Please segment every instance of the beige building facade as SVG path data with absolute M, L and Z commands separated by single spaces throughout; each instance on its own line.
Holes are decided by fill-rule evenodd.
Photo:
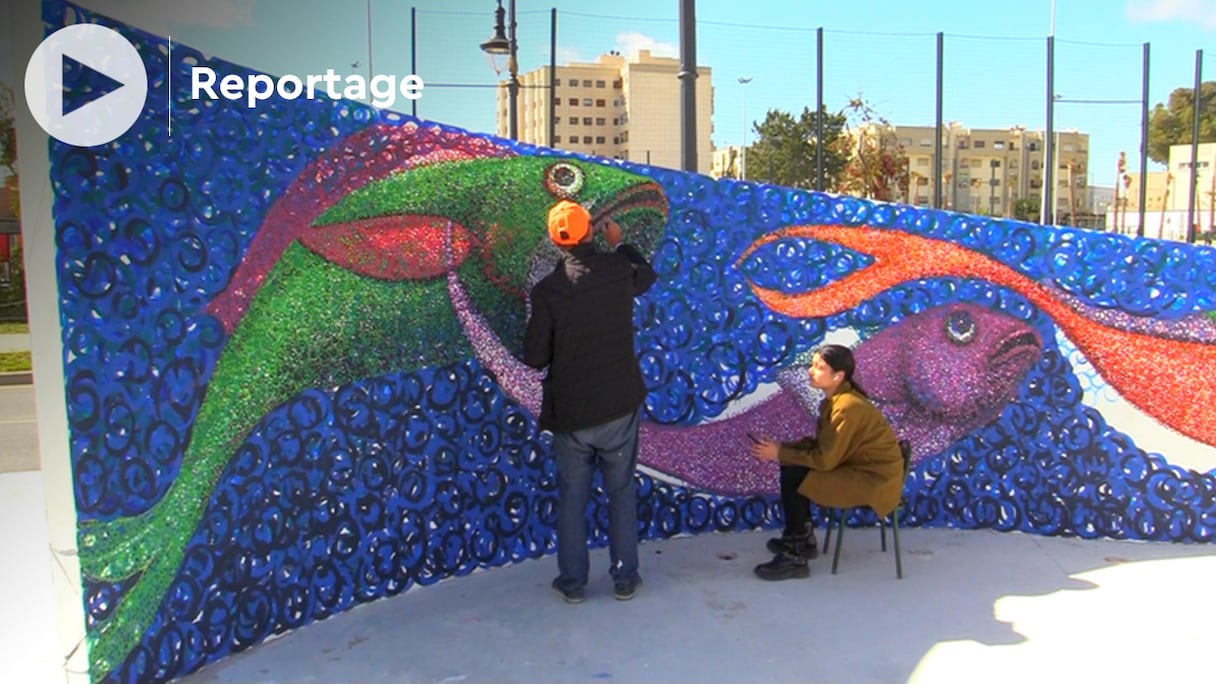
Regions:
M 715 178 L 739 178 L 742 164 L 741 147 L 737 145 L 727 145 L 729 146 L 714 149 L 712 153 L 712 160 L 709 175 Z
M 1192 145 L 1188 144 L 1170 146 L 1167 170 L 1147 173 L 1145 198 L 1144 236 L 1175 240 L 1187 240 L 1188 204 L 1191 198 L 1191 187 L 1193 182 L 1195 203 L 1192 213 L 1196 235 L 1216 231 L 1216 143 L 1199 143 L 1195 170 L 1191 168 Z M 1107 225 L 1115 232 L 1132 235 L 1137 234 L 1140 227 L 1140 173 L 1126 173 L 1117 189 L 1118 195 L 1114 203 L 1107 211 Z
M 628 57 L 615 53 L 602 54 L 593 63 L 570 63 L 556 67 L 556 91 L 552 94 L 555 114 L 554 140 L 549 142 L 549 67 L 545 66 L 520 75 L 518 132 L 521 141 L 597 156 L 626 160 L 677 169 L 681 167 L 679 61 L 673 58 L 654 56 L 646 49 Z M 713 162 L 711 141 L 713 104 L 712 74 L 710 68 L 699 66 L 696 87 L 697 166 L 700 173 L 709 173 Z M 500 83 L 497 100 L 497 134 L 505 137 L 508 132 L 508 97 L 505 83 Z
M 942 198 L 944 209 L 993 216 L 1012 217 L 1017 200 L 1028 198 L 1044 199 L 1045 132 L 1029 130 L 1019 126 L 1003 129 L 972 129 L 952 122 L 943 128 Z M 1056 144 L 1053 156 L 1056 164 L 1054 197 L 1048 196 L 1048 206 L 1055 205 L 1055 223 L 1073 224 L 1071 217 L 1087 213 L 1090 203 L 1087 179 L 1089 135 L 1073 130 L 1055 131 Z M 908 160 L 910 182 L 906 203 L 929 207 L 934 195 L 935 126 L 892 126 Z

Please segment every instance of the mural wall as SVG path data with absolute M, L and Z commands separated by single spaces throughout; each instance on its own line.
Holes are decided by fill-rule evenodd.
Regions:
M 82 20 L 113 26 L 136 44 L 150 71 L 148 109 L 133 129 L 110 145 L 85 149 L 50 143 L 66 396 L 93 680 L 161 682 L 308 622 L 451 576 L 545 556 L 555 549 L 556 480 L 549 433 L 538 431 L 539 376 L 518 362 L 528 289 L 558 256 L 544 235 L 544 213 L 558 197 L 571 197 L 617 219 L 651 257 L 661 279 L 636 307 L 637 346 L 648 387 L 641 441 L 640 522 L 643 539 L 778 526 L 775 467 L 747 456 L 746 430 L 792 439 L 811 430 L 818 399 L 805 376 L 809 353 L 827 339 L 855 346 L 860 380 L 915 451 L 904 524 L 1179 542 L 1208 542 L 1216 524 L 1216 251 L 1187 245 L 1013 222 L 730 181 L 529 147 L 344 101 L 193 102 L 187 87 L 192 64 L 248 76 L 249 70 L 175 44 L 169 64 L 166 41 L 58 2 L 43 5 L 48 31 Z M 596 544 L 607 543 L 603 496 L 590 509 Z M 172 138 L 166 130 L 167 97 L 174 99 Z

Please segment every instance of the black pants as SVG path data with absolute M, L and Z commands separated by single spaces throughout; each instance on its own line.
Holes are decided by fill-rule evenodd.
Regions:
M 798 488 L 810 471 L 808 467 L 793 465 L 780 465 L 780 492 L 785 521 L 784 536 L 797 536 L 804 535 L 809 527 L 810 517 L 810 500 L 798 492 Z

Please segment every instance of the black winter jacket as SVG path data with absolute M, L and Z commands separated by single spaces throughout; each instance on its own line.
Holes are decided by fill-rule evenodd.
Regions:
M 557 432 L 570 432 L 599 425 L 629 414 L 643 402 L 646 391 L 634 350 L 633 298 L 643 293 L 658 279 L 653 269 L 639 251 L 624 242 L 613 252 L 601 252 L 591 243 L 581 243 L 567 252 L 551 273 L 534 286 L 530 295 L 531 309 L 524 340 L 524 362 L 532 368 L 549 368 L 544 380 L 540 427 Z

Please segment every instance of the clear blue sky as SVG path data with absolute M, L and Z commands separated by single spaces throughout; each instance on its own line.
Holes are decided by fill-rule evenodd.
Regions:
M 1045 40 L 1053 20 L 1056 40 L 1056 129 L 1078 129 L 1091 135 L 1090 183 L 1112 186 L 1117 155 L 1122 150 L 1134 159 L 1139 145 L 1140 105 L 1073 101 L 1140 100 L 1142 43 L 1151 43 L 1150 105 L 1165 101 L 1171 89 L 1193 85 L 1195 50 L 1204 48 L 1204 80 L 1216 80 L 1216 0 L 1023 0 L 1018 2 L 853 0 L 831 3 L 793 0 L 701 1 L 697 7 L 697 62 L 714 70 L 714 145 L 737 144 L 743 136 L 743 121 L 759 119 L 772 107 L 795 112 L 815 102 L 815 28 L 825 28 L 825 105 L 835 111 L 860 92 L 879 114 L 897 125 L 933 125 L 935 33 L 945 33 L 945 119 L 984 129 L 1020 125 L 1039 130 L 1045 126 Z M 410 7 L 417 8 L 417 72 L 429 85 L 417 107 L 421 117 L 480 131 L 493 131 L 494 72 L 477 45 L 492 35 L 494 0 L 370 0 L 372 25 L 370 45 L 365 0 L 81 0 L 81 4 L 223 58 L 274 74 L 369 71 L 400 75 L 410 74 Z M 660 54 L 677 56 L 679 2 L 558 0 L 558 63 L 572 59 L 589 61 L 605 51 L 649 48 Z M 548 65 L 550 0 L 517 0 L 520 71 Z M 17 84 L 25 66 L 0 48 L 0 79 Z M 744 93 L 736 78 L 754 77 Z M 401 99 L 395 109 L 410 112 L 409 103 Z

